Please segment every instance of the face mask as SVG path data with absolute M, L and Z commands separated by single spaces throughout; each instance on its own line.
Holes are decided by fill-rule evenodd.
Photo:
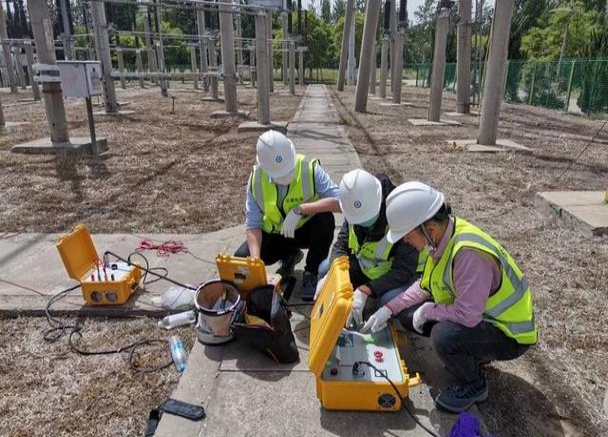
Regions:
M 292 181 L 295 175 L 295 169 L 294 169 L 286 175 L 279 177 L 275 177 L 271 178 L 273 183 L 280 185 L 289 185 Z
M 358 225 L 366 228 L 372 227 L 376 222 L 379 216 L 377 215 L 372 218 L 364 222 Z

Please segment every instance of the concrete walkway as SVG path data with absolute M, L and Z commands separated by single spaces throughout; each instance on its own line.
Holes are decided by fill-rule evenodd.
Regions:
M 198 423 L 167 414 L 162 418 L 156 437 L 238 436 L 400 436 L 404 437 L 427 435 L 406 413 L 334 412 L 323 410 L 316 397 L 314 375 L 308 371 L 308 322 L 304 316 L 294 313 L 292 323 L 300 354 L 300 361 L 293 365 L 276 365 L 265 357 L 234 342 L 224 346 L 206 347 L 197 342 L 190 353 L 187 369 L 172 397 L 189 402 L 204 404 L 208 417 Z M 0 313 L 42 313 L 49 296 L 75 283 L 68 278 L 55 246 L 58 235 L 25 234 L 0 236 Z M 162 266 L 168 269 L 172 278 L 195 285 L 217 275 L 213 261 L 217 252 L 233 252 L 244 238 L 244 227 L 239 226 L 203 235 L 93 235 L 99 253 L 109 249 L 124 256 L 131 253 L 143 237 L 164 241 L 171 239 L 182 241 L 191 252 L 162 256 L 145 251 L 152 267 Z M 360 166 L 359 160 L 338 119 L 325 86 L 309 86 L 289 130 L 299 152 L 319 158 L 336 183 L 347 170 Z M 400 350 L 411 372 L 420 372 L 426 383 L 411 389 L 408 406 L 427 425 L 446 435 L 455 417 L 434 410 L 432 395 L 447 384 L 449 377 L 434 358 L 427 340 L 415 339 Z M 93 308 L 84 306 L 78 291 L 54 307 L 62 311 L 82 314 L 117 315 L 147 314 L 158 316 L 163 312 L 151 299 L 171 286 L 161 281 L 147 287 L 148 293 L 139 295 L 127 307 L 109 308 Z

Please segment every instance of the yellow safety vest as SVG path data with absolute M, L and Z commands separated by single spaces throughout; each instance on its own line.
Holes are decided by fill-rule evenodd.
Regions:
M 250 184 L 252 195 L 264 213 L 262 228 L 267 233 L 280 233 L 286 214 L 297 206 L 317 199 L 314 180 L 314 169 L 319 159 L 309 159 L 299 153 L 296 157 L 295 177 L 289 185 L 287 194 L 279 206 L 278 201 L 278 189 L 265 171 L 257 166 L 254 166 L 250 178 Z M 314 215 L 306 215 L 301 218 L 297 225 L 298 229 Z
M 387 273 L 392 268 L 392 258 L 388 259 L 393 245 L 387 239 L 386 234 L 380 241 L 368 241 L 360 245 L 357 238 L 353 225 L 349 225 L 348 247 L 357 258 L 360 267 L 364 274 L 371 280 L 377 279 Z
M 429 256 L 429 251 L 425 248 L 419 252 L 418 263 L 416 270 L 417 274 L 422 274 L 424 270 L 427 260 Z
M 538 333 L 536 328 L 531 291 L 523 274 L 509 253 L 491 237 L 482 230 L 463 219 L 456 218 L 454 232 L 440 260 L 435 264 L 432 255 L 428 257 L 420 284 L 422 288 L 430 292 L 436 303 L 449 305 L 453 303 L 456 294 L 453 282 L 453 260 L 458 251 L 464 247 L 476 249 L 489 254 L 497 260 L 501 270 L 501 284 L 498 290 L 487 299 L 483 320 L 491 323 L 508 336 L 514 339 L 521 344 L 536 344 Z

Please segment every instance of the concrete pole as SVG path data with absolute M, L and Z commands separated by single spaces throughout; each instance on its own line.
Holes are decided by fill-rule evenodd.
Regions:
M 283 12 L 281 15 L 282 37 L 281 46 L 282 72 L 282 80 L 284 85 L 288 85 L 288 48 L 289 46 L 287 42 L 289 38 L 288 29 L 288 20 L 287 13 Z
M 254 87 L 256 86 L 256 67 L 255 50 L 254 48 L 250 48 L 250 72 L 251 86 Z M 256 48 L 257 46 L 257 39 L 256 41 Z M 266 29 L 263 30 L 266 31 Z
M 116 50 L 120 79 L 121 89 L 126 89 L 125 73 L 124 68 L 124 61 L 122 49 L 119 47 L 117 47 Z
M 5 122 L 4 114 L 1 101 L 0 102 L 0 128 L 4 128 L 6 123 Z
M 66 60 L 71 60 L 75 59 L 73 48 L 73 42 L 71 36 L 71 32 L 69 22 L 67 3 L 70 0 L 60 0 L 60 5 L 62 20 L 63 31 L 64 49 L 64 56 Z
M 148 68 L 150 72 L 158 72 L 158 65 L 156 55 L 152 42 L 151 37 L 151 31 L 148 20 L 146 15 L 144 18 L 144 28 L 146 45 L 148 64 Z M 157 78 L 153 75 L 151 75 L 151 82 L 155 85 L 157 82 Z
M 209 65 L 212 70 L 216 71 L 217 61 L 217 55 L 215 45 L 215 40 L 209 37 L 207 41 L 209 60 Z M 210 80 L 211 88 L 211 95 L 214 100 L 219 100 L 218 81 L 218 76 L 212 76 Z
M 458 113 L 467 114 L 470 112 L 471 64 L 471 27 L 472 5 L 471 0 L 459 0 L 459 7 L 458 11 L 460 19 L 458 23 L 457 58 L 457 90 L 456 107 Z
M 299 70 L 299 82 L 300 86 L 304 86 L 305 85 L 304 78 L 305 73 L 304 62 L 304 50 L 300 49 L 298 54 L 299 54 L 298 66 Z
M 376 76 L 377 64 L 376 66 L 377 60 L 377 45 L 375 40 L 372 47 L 371 66 L 370 65 L 371 71 L 370 82 L 369 93 L 372 94 L 376 94 L 376 80 L 377 80 Z
M 496 2 L 490 44 L 490 49 L 485 76 L 484 89 L 478 143 L 484 145 L 495 145 L 496 141 L 502 98 L 502 93 L 506 70 L 510 29 L 514 6 L 514 0 L 502 0 Z
M 224 88 L 225 110 L 229 113 L 236 113 L 238 109 L 235 68 L 234 39 L 232 16 L 231 12 L 232 0 L 219 0 L 219 17 L 221 40 L 221 47 L 223 74 Z
M 349 35 L 351 28 L 351 22 L 353 21 L 354 11 L 354 0 L 347 0 L 343 33 L 342 38 L 341 50 L 337 86 L 337 91 L 343 91 L 344 87 L 348 56 L 348 49 Z
M 193 80 L 193 86 L 195 90 L 199 90 L 198 79 L 197 57 L 196 45 L 191 45 L 191 68 L 193 75 L 194 73 Z
M 391 0 L 390 13 L 389 30 L 390 28 L 390 69 L 391 91 L 394 93 L 395 86 L 396 68 L 398 62 L 397 57 L 398 47 L 397 49 L 398 41 L 397 23 L 396 12 L 396 0 Z
M 2 40 L 2 46 L 4 59 L 7 72 L 8 82 L 12 93 L 14 94 L 18 93 L 17 81 L 14 70 L 12 67 L 12 61 L 10 43 L 6 40 L 8 40 L 8 34 L 7 30 L 6 17 L 5 13 L 3 9 L 0 4 L 0 37 Z
M 141 88 L 144 88 L 144 74 L 142 58 L 141 51 L 140 49 L 137 49 L 135 53 L 136 53 L 136 67 L 139 78 L 139 84 Z
M 35 41 L 38 60 L 39 64 L 56 65 L 56 61 L 52 29 L 52 24 L 46 0 L 29 0 L 30 18 Z M 61 83 L 43 83 L 42 88 L 50 135 L 52 143 L 65 143 L 69 142 L 69 135 L 67 125 L 62 93 Z
M 273 43 L 273 24 L 272 11 L 269 10 L 267 13 L 268 17 L 268 23 L 267 27 L 268 31 L 268 43 L 269 47 L 268 51 L 269 63 L 268 61 L 269 77 L 269 91 L 270 93 L 274 92 L 274 66 Z
M 207 93 L 209 90 L 209 79 L 206 75 L 208 70 L 207 46 L 204 39 L 205 29 L 205 18 L 204 11 L 200 10 L 197 10 L 197 28 L 199 39 L 200 65 L 200 69 L 202 76 L 203 88 Z
M 289 91 L 291 95 L 295 95 L 295 42 L 290 40 L 289 47 Z
M 241 38 L 242 36 L 242 29 L 241 14 L 236 12 L 235 17 L 235 29 L 236 41 L 237 55 L 237 75 L 239 79 L 239 83 L 243 83 L 243 79 L 241 70 L 243 67 L 243 46 Z
M 267 41 L 268 31 L 268 18 L 266 13 L 259 11 L 255 16 L 255 28 L 256 48 L 257 80 L 258 84 L 257 91 L 257 117 L 258 123 L 265 125 L 270 123 L 269 86 L 270 82 L 268 63 L 269 62 L 268 51 L 269 46 Z
M 393 93 L 393 97 L 392 102 L 397 104 L 401 103 L 402 76 L 403 72 L 403 52 L 405 36 L 405 29 L 400 29 L 397 36 L 396 41 L 396 54 L 395 61 L 396 59 L 395 70 L 394 68 L 395 73 L 393 79 L 394 84 Z
M 21 56 L 23 44 L 21 43 L 15 45 L 15 50 L 14 55 L 15 61 L 15 65 L 17 72 L 17 74 L 22 90 L 27 90 L 27 85 L 23 65 L 21 60 Z
M 386 98 L 386 90 L 388 67 L 388 60 L 389 40 L 387 36 L 384 36 L 382 40 L 381 49 L 381 59 L 380 72 L 379 95 L 382 98 Z
M 103 93 L 105 108 L 105 112 L 114 114 L 118 113 L 118 105 L 116 97 L 115 85 L 111 75 L 112 71 L 112 66 L 110 50 L 106 17 L 104 3 L 95 1 L 90 3 L 91 16 L 95 37 L 95 44 L 97 52 L 97 59 L 101 62 Z
M 351 28 L 349 34 L 349 46 L 347 68 L 348 72 L 347 77 L 347 85 L 355 85 L 356 81 L 356 66 L 355 43 L 355 18 L 351 22 Z
M 373 42 L 374 42 L 380 10 L 381 0 L 367 0 L 366 12 L 360 56 L 360 64 L 357 81 L 356 89 L 355 112 L 366 112 L 370 75 L 370 71 Z
M 434 47 L 434 53 L 432 67 L 431 86 L 428 116 L 429 121 L 439 122 L 440 118 L 442 99 L 443 85 L 446 59 L 447 37 L 449 21 L 449 10 L 444 8 L 439 12 L 437 20 Z
M 33 49 L 31 41 L 25 41 L 25 47 L 27 63 L 28 75 L 30 79 L 33 95 L 34 101 L 40 101 L 41 97 L 39 88 L 39 84 L 34 80 L 33 66 L 35 62 L 34 60 Z
M 156 5 L 155 11 L 158 28 L 158 37 L 156 51 L 157 49 L 157 56 L 159 71 L 164 74 L 167 72 L 165 63 L 164 50 L 164 46 L 162 34 L 161 18 L 160 7 Z M 164 97 L 168 97 L 168 81 L 166 77 L 162 76 L 160 80 L 161 95 Z

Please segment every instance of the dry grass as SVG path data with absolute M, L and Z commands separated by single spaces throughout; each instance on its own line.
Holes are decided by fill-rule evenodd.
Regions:
M 83 221 L 95 232 L 201 233 L 242 223 L 244 215 L 244 194 L 248 175 L 254 162 L 256 133 L 238 134 L 236 128 L 241 121 L 237 118 L 214 120 L 209 116 L 212 111 L 224 108 L 222 103 L 201 102 L 202 95 L 187 90 L 175 91 L 175 114 L 171 113 L 172 99 L 161 97 L 158 89 L 130 88 L 119 93 L 119 100 L 132 102 L 125 109 L 136 110 L 134 114 L 117 118 L 95 117 L 99 136 L 108 137 L 109 151 L 98 157 L 64 158 L 52 156 L 17 155 L 9 152 L 12 145 L 48 136 L 43 104 L 8 106 L 7 98 L 14 100 L 14 96 L 3 95 L 6 119 L 13 121 L 32 121 L 31 125 L 18 127 L 0 138 L 0 184 L 2 196 L 0 207 L 0 230 L 28 232 L 62 232 Z M 271 97 L 272 114 L 278 119 L 291 121 L 301 97 L 293 97 L 283 91 Z M 67 108 L 71 136 L 87 136 L 86 114 L 83 101 L 69 100 Z M 241 87 L 239 91 L 240 107 L 252 111 L 251 119 L 255 119 L 255 90 Z
M 448 145 L 446 140 L 476 138 L 478 130 L 478 117 L 460 117 L 464 127 L 414 127 L 405 122 L 407 118 L 426 117 L 427 90 L 409 88 L 404 91 L 403 101 L 414 102 L 415 107 L 380 107 L 374 99 L 369 101 L 367 114 L 353 114 L 354 94 L 352 89 L 333 96 L 365 168 L 387 172 L 398 182 L 418 179 L 434 185 L 444 192 L 458 215 L 470 220 L 485 229 L 507 247 L 521 265 L 533 290 L 540 336 L 540 343 L 520 360 L 493 365 L 489 374 L 491 397 L 480 409 L 491 431 L 500 436 L 535 436 L 608 435 L 607 418 L 602 415 L 602 403 L 608 384 L 608 335 L 606 330 L 608 267 L 608 246 L 606 238 L 591 237 L 575 227 L 556 219 L 537 203 L 535 192 L 549 190 L 602 190 L 608 186 L 608 131 L 601 134 L 597 141 L 561 179 L 557 178 L 602 123 L 543 109 L 510 105 L 504 106 L 498 136 L 513 140 L 533 149 L 533 153 L 471 154 Z M 453 99 L 445 99 L 443 108 L 454 111 L 455 106 Z
M 178 383 L 179 375 L 173 366 L 155 373 L 135 373 L 126 364 L 126 354 L 84 357 L 70 352 L 65 341 L 50 343 L 44 342 L 43 333 L 48 327 L 44 318 L 0 319 L 0 392 L 0 429 L 5 437 L 64 436 L 141 436 L 145 427 L 149 412 L 167 398 Z M 156 327 L 156 320 L 144 318 L 135 320 L 81 320 L 84 338 L 82 345 L 88 350 L 106 350 L 126 345 L 143 338 L 166 338 L 174 334 L 179 335 L 189 349 L 194 342 L 194 331 L 188 328 L 167 332 Z M 142 348 L 137 362 L 143 366 L 159 365 L 171 358 L 168 347 L 160 345 Z

